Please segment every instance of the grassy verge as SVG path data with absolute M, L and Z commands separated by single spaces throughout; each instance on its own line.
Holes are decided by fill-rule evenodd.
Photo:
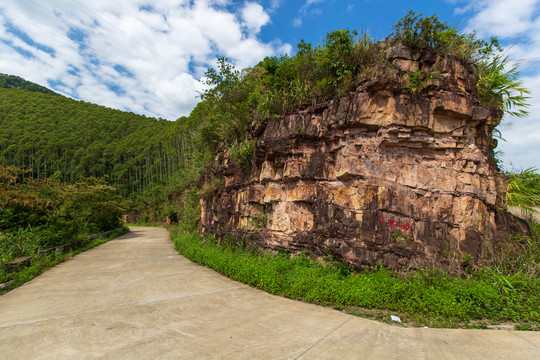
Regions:
M 210 267 L 231 278 L 267 292 L 306 302 L 342 309 L 352 314 L 382 320 L 389 320 L 390 314 L 399 315 L 405 323 L 414 326 L 445 327 L 486 327 L 491 324 L 511 323 L 521 330 L 538 330 L 540 322 L 540 277 L 519 271 L 505 275 L 495 268 L 482 268 L 462 277 L 452 277 L 438 269 L 425 269 L 403 274 L 380 267 L 356 274 L 342 264 L 331 261 L 324 265 L 305 256 L 293 257 L 284 253 L 273 253 L 259 254 L 255 251 L 248 251 L 232 244 L 218 244 L 210 237 L 203 237 L 194 232 L 178 230 L 171 233 L 176 249 L 182 254 L 196 263 Z
M 4 289 L 0 289 L 0 296 L 14 289 L 31 280 L 54 266 L 67 260 L 80 253 L 105 243 L 112 239 L 128 232 L 129 231 L 126 226 L 123 231 L 112 234 L 106 237 L 93 240 L 83 247 L 69 251 L 65 253 L 59 254 L 52 253 L 45 257 L 34 257 L 31 261 L 31 266 L 25 268 L 18 272 L 10 273 L 5 273 L 0 267 L 0 283 L 4 283 L 11 282 Z

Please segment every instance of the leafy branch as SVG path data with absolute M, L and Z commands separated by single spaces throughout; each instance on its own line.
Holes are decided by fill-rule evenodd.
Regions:
M 518 64 L 509 65 L 509 61 L 508 57 L 502 57 L 498 55 L 487 61 L 480 62 L 478 65 L 479 79 L 477 84 L 480 101 L 484 104 L 489 105 L 496 105 L 508 115 L 516 117 L 524 117 L 528 115 L 526 108 L 531 104 L 528 103 L 530 91 L 524 87 L 522 82 L 518 80 L 519 73 L 518 70 Z
M 505 202 L 507 206 L 514 206 L 519 207 L 524 214 L 533 214 L 539 212 L 533 208 L 540 204 L 540 175 L 536 168 L 529 168 L 514 174 L 509 174 L 509 180 L 505 197 Z

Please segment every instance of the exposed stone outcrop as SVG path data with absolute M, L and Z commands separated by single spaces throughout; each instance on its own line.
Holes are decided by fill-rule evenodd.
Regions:
M 389 68 L 387 74 L 360 83 L 355 92 L 338 100 L 318 104 L 290 115 L 273 119 L 253 130 L 259 138 L 251 167 L 243 170 L 225 155 L 216 159 L 200 182 L 210 183 L 215 176 L 224 179 L 224 186 L 201 200 L 202 228 L 219 236 L 232 235 L 265 247 L 310 252 L 316 255 L 330 255 L 358 268 L 378 262 L 394 267 L 437 264 L 469 254 L 475 264 L 490 259 L 500 242 L 508 240 L 510 233 L 528 232 L 527 225 L 503 209 L 501 198 L 504 179 L 493 162 L 491 132 L 502 116 L 501 110 L 479 106 L 476 97 L 476 79 L 473 69 L 452 58 L 441 59 L 431 54 L 413 54 L 406 48 L 400 46 L 387 49 Z M 407 73 L 418 70 L 434 75 L 432 80 L 406 91 L 403 86 Z

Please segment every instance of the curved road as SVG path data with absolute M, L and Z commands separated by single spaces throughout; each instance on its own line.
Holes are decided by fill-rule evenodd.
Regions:
M 197 265 L 176 253 L 166 231 L 159 228 L 132 227 L 130 232 L 61 264 L 21 287 L 0 297 L 0 358 L 5 359 L 460 359 L 540 359 L 540 333 L 486 330 L 459 330 L 402 328 L 355 317 L 325 308 L 273 296 L 228 279 L 209 269 Z

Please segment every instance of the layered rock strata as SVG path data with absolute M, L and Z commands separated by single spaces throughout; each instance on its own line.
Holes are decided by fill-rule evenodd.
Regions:
M 253 133 L 259 138 L 251 166 L 242 170 L 225 154 L 216 159 L 200 181 L 209 184 L 216 178 L 222 178 L 224 184 L 201 201 L 201 223 L 204 230 L 221 236 L 229 235 L 265 247 L 307 252 L 320 256 L 328 255 L 359 268 L 379 262 L 392 268 L 442 263 L 452 259 L 469 258 L 474 264 L 491 259 L 500 243 L 508 240 L 511 233 L 528 233 L 527 225 L 504 210 L 501 198 L 504 181 L 493 162 L 491 132 L 502 116 L 500 109 L 481 107 L 477 102 L 474 69 L 450 58 L 444 59 L 428 54 L 412 54 L 407 48 L 395 47 L 387 51 L 389 66 L 386 75 L 363 81 L 350 95 L 303 109 L 297 113 L 270 120 Z M 414 88 L 407 80 L 407 75 L 419 70 L 433 78 Z

